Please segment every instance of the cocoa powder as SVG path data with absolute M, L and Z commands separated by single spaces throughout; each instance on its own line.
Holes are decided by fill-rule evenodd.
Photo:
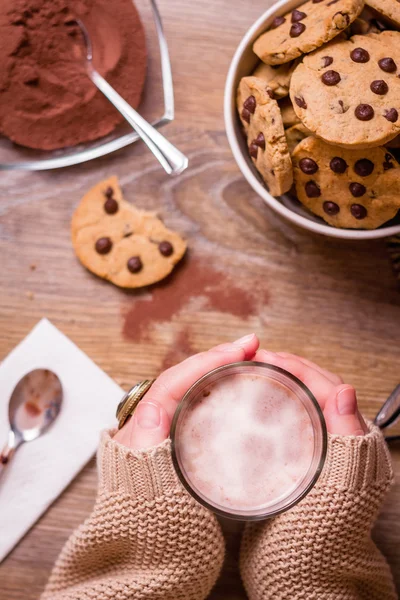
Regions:
M 74 17 L 80 17 L 88 29 L 93 42 L 95 66 L 108 81 L 135 108 L 139 105 L 144 84 L 146 69 L 146 50 L 144 30 L 138 13 L 131 0 L 0 0 L 0 132 L 18 144 L 36 149 L 51 150 L 97 139 L 110 133 L 124 119 L 95 87 L 86 74 L 83 43 L 80 31 L 74 22 Z

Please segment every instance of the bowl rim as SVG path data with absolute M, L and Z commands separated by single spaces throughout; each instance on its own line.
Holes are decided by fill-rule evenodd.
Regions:
M 281 13 L 280 9 L 293 2 L 289 0 L 281 0 L 264 12 L 245 33 L 238 46 L 231 61 L 225 85 L 224 96 L 224 117 L 226 133 L 231 150 L 238 166 L 247 181 L 253 189 L 264 201 L 273 210 L 292 223 L 306 230 L 333 238 L 352 240 L 367 240 L 384 238 L 400 234 L 400 224 L 372 230 L 364 230 L 335 228 L 326 224 L 316 222 L 296 213 L 282 204 L 279 200 L 272 196 L 257 178 L 244 157 L 235 130 L 235 124 L 237 117 L 236 110 L 232 111 L 232 98 L 236 102 L 236 79 L 237 70 L 243 55 L 255 34 L 264 24 L 266 20 L 276 13 Z M 298 0 L 298 5 L 302 4 L 304 0 Z

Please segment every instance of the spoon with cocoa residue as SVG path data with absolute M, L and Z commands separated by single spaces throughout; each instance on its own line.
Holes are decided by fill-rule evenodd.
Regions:
M 81 30 L 86 49 L 86 67 L 88 75 L 94 84 L 122 115 L 126 120 L 138 134 L 158 160 L 168 174 L 179 174 L 187 168 L 188 164 L 188 158 L 170 142 L 122 98 L 117 92 L 99 73 L 93 66 L 93 49 L 90 36 L 83 22 L 79 19 L 74 19 Z
M 10 428 L 7 442 L 0 455 L 0 476 L 8 464 L 14 453 L 21 444 L 35 440 L 48 430 L 59 414 L 63 398 L 63 392 L 61 383 L 57 375 L 48 369 L 36 369 L 26 374 L 16 385 L 11 395 L 9 403 L 9 420 Z

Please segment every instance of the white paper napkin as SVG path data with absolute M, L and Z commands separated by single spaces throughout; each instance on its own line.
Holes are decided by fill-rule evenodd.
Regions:
M 0 480 L 0 562 L 84 466 L 96 451 L 101 430 L 115 424 L 115 411 L 124 391 L 64 335 L 47 320 L 43 318 L 31 332 L 3 361 L 0 366 L 0 446 L 6 443 L 8 431 L 8 400 L 16 384 L 23 375 L 36 368 L 48 368 L 57 374 L 62 384 L 64 395 L 60 414 L 48 432 L 36 440 L 22 445 L 10 462 Z

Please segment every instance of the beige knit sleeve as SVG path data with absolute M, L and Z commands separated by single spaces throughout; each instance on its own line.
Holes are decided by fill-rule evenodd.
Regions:
M 134 452 L 112 440 L 109 433 L 103 433 L 98 455 L 99 489 L 97 500 L 91 516 L 69 539 L 56 563 L 41 600 L 201 600 L 206 598 L 219 575 L 224 555 L 224 544 L 221 531 L 215 517 L 193 500 L 179 483 L 172 464 L 169 440 L 150 450 Z
M 362 600 L 396 600 L 397 596 L 388 564 L 370 538 L 371 529 L 393 477 L 388 450 L 381 433 L 377 427 L 369 424 L 370 432 L 363 437 L 329 435 L 327 460 L 320 478 L 311 493 L 291 510 L 261 524 L 252 524 L 246 528 L 241 550 L 241 575 L 250 600 Z

